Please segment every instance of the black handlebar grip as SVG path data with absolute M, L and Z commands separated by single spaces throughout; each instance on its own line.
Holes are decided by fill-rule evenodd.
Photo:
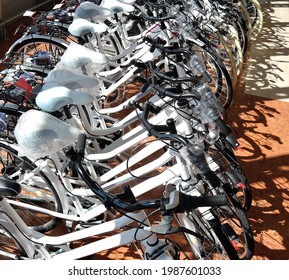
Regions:
M 206 207 L 206 206 L 210 207 L 219 206 L 223 206 L 227 204 L 227 199 L 225 194 L 221 195 L 215 195 L 211 196 L 197 197 L 195 201 L 195 205 L 197 205 L 197 207 Z
M 226 195 L 222 195 L 202 196 L 195 196 L 187 195 L 184 193 L 180 192 L 180 205 L 183 211 L 182 212 L 191 210 L 200 207 L 206 207 L 223 206 L 227 204 L 227 200 Z
M 166 211 L 172 211 L 176 213 L 183 213 L 199 207 L 206 207 L 223 206 L 227 204 L 227 202 L 226 195 L 222 195 L 202 196 L 194 196 L 188 195 L 182 192 L 176 191 L 170 194 L 169 200 L 167 204 L 165 206 Z
M 150 102 L 146 102 L 143 110 L 143 117 L 146 121 L 150 112 L 151 104 Z
M 76 152 L 81 155 L 84 156 L 84 152 L 86 145 L 86 141 L 87 137 L 86 134 L 83 133 L 78 136 L 78 137 L 76 149 Z

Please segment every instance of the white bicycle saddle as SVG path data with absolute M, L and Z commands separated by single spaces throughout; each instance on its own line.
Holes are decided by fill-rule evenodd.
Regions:
M 108 9 L 116 13 L 121 12 L 132 12 L 136 9 L 131 4 L 135 2 L 136 1 L 126 0 L 120 0 L 122 1 L 114 0 L 102 0 L 100 6 Z
M 41 111 L 31 109 L 21 115 L 15 128 L 14 132 L 18 145 L 18 154 L 21 156 L 26 156 L 30 158 L 36 159 L 41 157 L 48 156 L 55 152 L 59 151 L 65 147 L 74 143 L 80 132 L 80 130 L 55 117 L 48 113 Z
M 81 37 L 89 33 L 97 33 L 99 34 L 105 32 L 108 28 L 108 26 L 103 23 L 93 23 L 85 19 L 79 18 L 75 19 L 74 19 L 72 23 L 69 25 L 68 30 L 72 35 L 77 37 Z
M 62 56 L 61 59 L 61 63 L 62 63 L 69 68 L 76 69 L 74 68 L 79 68 L 88 64 L 92 64 L 96 66 L 99 70 L 100 69 L 104 68 L 109 61 L 108 57 L 106 55 L 89 49 L 84 46 L 77 44 L 71 44 L 66 50 Z
M 98 5 L 94 3 L 88 2 L 82 2 L 77 8 L 74 14 L 74 19 L 80 18 L 85 19 L 93 19 L 97 21 L 104 21 L 106 18 L 111 17 L 113 16 L 113 12 L 109 9 L 104 8 L 106 7 L 101 7 Z
M 136 2 L 136 0 L 119 0 L 117 1 L 125 4 L 132 4 Z
M 54 68 L 54 69 L 50 71 L 45 79 L 45 82 L 48 83 L 52 82 L 56 83 L 60 86 L 64 86 L 69 88 L 73 90 L 81 88 L 94 88 L 99 86 L 99 82 L 96 78 L 85 75 L 79 74 L 74 73 L 72 70 L 60 68 Z
M 88 93 L 72 90 L 64 86 L 60 86 L 56 83 L 46 83 L 38 94 L 35 101 L 38 107 L 44 111 L 49 112 L 54 112 L 58 110 L 67 105 L 73 104 L 76 105 L 86 105 L 90 103 L 94 100 L 93 96 Z

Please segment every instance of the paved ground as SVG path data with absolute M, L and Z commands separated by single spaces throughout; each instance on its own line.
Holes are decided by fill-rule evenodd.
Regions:
M 238 152 L 238 157 L 244 168 L 253 188 L 254 203 L 248 214 L 253 228 L 256 242 L 255 259 L 289 259 L 289 178 L 289 57 L 289 1 L 270 1 L 260 0 L 264 16 L 264 24 L 263 29 L 257 40 L 252 43 L 248 61 L 243 72 L 233 106 L 228 110 L 227 119 L 236 130 L 243 149 Z
M 277 1 L 260 0 L 264 15 L 264 27 L 257 40 L 252 43 L 249 58 L 245 64 L 233 104 L 226 114 L 227 121 L 235 128 L 243 148 L 237 153 L 238 158 L 244 169 L 252 185 L 254 198 L 253 205 L 248 214 L 254 232 L 256 247 L 254 259 L 289 259 L 289 212 L 289 106 L 289 0 Z M 10 40 L 0 42 L 0 53 L 3 53 L 14 39 L 11 32 L 7 34 Z M 128 249 L 124 248 L 117 253 L 127 258 L 131 257 Z M 115 258 L 115 252 L 105 252 L 102 257 Z

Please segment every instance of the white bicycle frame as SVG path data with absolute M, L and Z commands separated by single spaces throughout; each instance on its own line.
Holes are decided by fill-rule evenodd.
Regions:
M 87 228 L 82 229 L 78 231 L 58 236 L 46 236 L 27 227 L 4 197 L 0 202 L 0 210 L 6 214 L 0 214 L 0 224 L 20 240 L 23 240 L 26 249 L 29 248 L 28 252 L 33 252 L 29 258 L 34 256 L 36 250 L 43 259 L 77 259 L 105 250 L 128 244 L 136 241 L 135 238 L 142 240 L 148 238 L 152 239 L 155 238 L 150 232 L 134 228 L 88 244 L 81 247 L 67 251 L 65 244 L 78 240 L 110 232 L 121 228 L 133 221 L 130 216 L 139 221 L 145 221 L 146 217 L 143 211 L 137 213 L 129 214 L 120 218 Z M 190 175 L 188 168 L 179 159 L 176 164 L 157 175 L 133 187 L 131 192 L 137 197 L 171 180 L 175 180 L 180 176 L 186 181 Z M 55 255 L 48 252 L 42 244 L 58 246 L 64 250 Z M 103 204 L 98 204 L 92 210 L 95 216 L 105 212 L 106 210 Z M 59 215 L 59 217 L 74 221 L 78 220 L 74 216 L 68 215 Z M 138 174 L 148 173 L 141 168 L 134 171 Z M 166 160 L 172 159 L 173 155 L 166 151 Z M 147 242 L 144 242 L 148 250 L 152 250 Z M 48 214 L 52 214 L 50 211 L 42 210 Z M 190 183 L 187 180 L 186 184 Z
M 133 129 L 111 144 L 106 148 L 97 153 L 89 154 L 85 157 L 89 160 L 85 162 L 94 180 L 100 184 L 105 190 L 109 190 L 115 187 L 135 179 L 130 173 L 120 176 L 123 172 L 127 170 L 127 165 L 130 167 L 144 160 L 159 150 L 164 148 L 165 143 L 159 141 L 150 143 L 144 148 L 129 159 L 127 159 L 98 178 L 92 165 L 97 165 L 112 159 L 131 148 L 146 141 L 149 133 L 140 125 L 139 125 Z M 46 174 L 57 190 L 63 189 L 63 184 L 69 193 L 86 197 L 94 194 L 88 189 L 76 188 L 72 186 L 76 184 L 84 187 L 84 182 L 81 180 L 71 179 L 63 175 L 61 170 L 64 162 L 60 162 L 62 156 L 55 153 L 51 157 L 56 166 L 56 170 L 52 169 L 49 158 L 47 161 L 39 160 L 34 163 L 40 167 L 34 171 L 37 172 L 50 170 L 51 175 L 50 174 Z M 100 213 L 93 212 L 84 212 L 80 204 L 74 201 L 76 204 L 75 209 L 69 209 L 67 202 L 66 192 L 58 193 L 66 208 L 63 213 L 71 211 L 78 217 L 74 219 L 86 221 Z M 133 171 L 134 176 L 141 176 L 162 166 L 170 160 L 172 156 L 168 151 L 162 157 L 155 160 L 138 169 Z M 164 123 L 169 118 L 177 118 L 177 114 L 173 108 L 166 108 L 161 113 L 154 117 L 152 117 L 150 121 L 154 124 Z M 32 209 L 36 209 L 35 207 L 25 203 L 11 200 L 11 204 L 16 204 L 25 208 Z M 22 180 L 26 181 L 28 176 L 32 176 L 36 173 L 32 171 Z M 39 212 L 48 211 L 39 207 L 37 207 Z M 58 217 L 64 217 L 59 213 L 52 214 Z M 17 150 L 17 145 L 12 145 L 12 147 Z M 58 178 L 61 178 L 62 184 L 60 182 Z M 151 190 L 147 184 L 148 191 Z M 147 191 L 140 191 L 140 193 L 144 193 Z M 57 177 L 55 176 L 55 172 L 57 172 Z M 95 198 L 93 201 L 96 203 Z
M 25 242 L 30 244 L 30 250 L 35 250 L 35 241 L 37 244 L 36 249 L 43 258 L 48 259 L 52 258 L 75 259 L 83 257 L 108 249 L 124 245 L 135 241 L 136 229 L 129 230 L 89 244 L 66 252 L 65 246 L 61 247 L 65 252 L 54 255 L 50 255 L 43 246 L 39 245 L 39 243 L 54 245 L 64 244 L 92 236 L 101 234 L 122 227 L 128 223 L 131 219 L 123 218 L 82 229 L 80 231 L 71 233 L 56 237 L 48 237 L 30 229 L 20 221 L 18 226 L 18 219 L 15 214 L 9 212 L 9 206 L 5 205 L 8 209 L 3 208 L 17 226 L 10 225 L 6 215 L 2 218 L 3 226 L 10 232 L 21 235 L 26 234 L 30 237 L 31 242 Z M 139 176 L 143 176 L 165 164 L 175 158 L 177 162 L 172 166 L 168 167 L 161 173 L 133 186 L 131 189 L 136 198 L 158 187 L 169 183 L 182 181 L 182 188 L 183 183 L 189 185 L 191 174 L 188 166 L 179 159 L 179 154 L 169 149 L 158 158 L 134 170 L 133 175 L 130 173 L 123 175 L 120 174 L 127 169 L 127 166 L 131 166 L 154 154 L 154 152 L 165 147 L 165 143 L 160 141 L 153 141 L 139 152 L 119 165 L 113 168 L 98 178 L 93 177 L 106 192 L 127 183 Z M 84 188 L 73 189 L 70 181 L 63 177 L 58 169 L 58 176 L 65 180 L 61 180 L 70 194 L 75 198 L 78 196 L 84 197 L 92 202 L 97 202 L 89 209 L 84 211 L 80 203 L 68 206 L 67 212 L 62 213 L 58 213 L 30 205 L 24 206 L 28 208 L 54 216 L 72 221 L 87 221 L 107 211 L 102 203 L 93 197 L 94 193 L 90 189 Z M 154 124 L 161 124 L 170 117 L 176 119 L 177 130 L 183 133 L 187 133 L 192 128 L 188 121 L 178 121 L 179 116 L 174 108 L 165 108 L 157 116 L 150 118 L 150 122 Z M 196 256 L 201 256 L 198 238 L 190 235 L 189 239 Z M 144 230 L 136 232 L 144 238 L 150 234 Z M 142 137 L 138 142 L 147 138 L 147 132 L 143 128 Z M 127 149 L 132 143 L 122 139 L 123 144 Z M 140 222 L 144 219 L 142 211 L 134 215 L 140 215 Z M 61 168 L 61 164 L 57 165 L 58 156 L 54 158 L 57 168 Z M 86 160 L 86 166 L 92 171 L 90 162 Z M 112 148 L 112 151 L 116 156 L 119 151 Z M 183 225 L 188 221 L 183 215 Z M 192 231 L 195 225 L 192 224 L 188 226 Z M 95 154 L 94 156 L 101 160 L 101 155 Z M 23 206 L 20 202 L 8 202 Z M 54 187 L 61 186 L 59 180 Z M 134 144 L 138 143 L 133 136 Z M 49 166 L 44 163 L 44 168 Z M 207 207 L 202 211 L 208 211 Z M 61 199 L 67 200 L 66 196 Z M 136 130 L 140 130 L 140 125 Z
M 58 236 L 46 236 L 29 228 L 6 200 L 6 198 L 2 198 L 0 202 L 0 207 L 1 211 L 0 216 L 0 224 L 17 239 L 28 254 L 28 259 L 58 259 L 65 260 L 82 258 L 105 250 L 129 244 L 137 241 L 136 237 L 149 242 L 141 242 L 143 247 L 147 247 L 148 252 L 152 253 L 151 249 L 155 246 L 149 246 L 148 243 L 154 244 L 156 240 L 156 236 L 151 234 L 150 232 L 135 228 L 118 233 L 106 238 L 88 244 L 75 249 L 70 250 L 67 243 L 115 231 L 128 225 L 135 220 L 143 221 L 147 219 L 143 211 L 127 215 L 98 225 L 94 225 L 88 228 Z M 58 254 L 50 253 L 45 247 L 45 245 L 52 245 L 59 248 Z M 105 211 L 104 206 L 100 204 L 101 211 Z M 7 252 L 3 253 L 9 256 Z
M 86 157 L 89 159 L 98 162 L 110 160 L 134 146 L 143 141 L 147 138 L 147 132 L 140 124 L 138 126 L 124 134 L 120 138 L 113 142 L 105 148 L 101 150 L 95 151 Z M 84 211 L 83 208 L 78 200 L 74 200 L 75 209 L 67 203 L 66 191 L 60 191 L 63 187 L 49 165 L 49 162 L 42 162 L 35 162 L 40 167 L 35 172 L 31 172 L 24 178 L 24 182 L 30 176 L 32 177 L 39 170 L 45 171 L 50 169 L 50 174 L 46 174 L 56 188 L 58 195 L 61 199 L 65 213 L 77 213 L 74 215 L 78 216 L 77 220 L 88 220 L 96 215 L 93 211 Z M 88 161 L 87 165 L 91 166 L 90 170 L 95 180 L 102 184 L 120 174 L 126 170 L 126 160 L 123 163 L 117 166 L 99 178 L 97 176 L 94 171 L 93 167 Z M 126 126 L 137 119 L 137 113 L 134 111 L 114 126 L 106 129 L 98 129 L 97 132 L 101 135 L 106 135 L 121 130 L 125 129 Z M 59 156 L 53 156 L 53 160 L 56 165 L 59 177 L 67 190 L 72 193 L 79 191 L 79 189 L 74 189 L 72 185 L 74 184 L 83 185 L 83 182 L 79 180 L 75 181 L 63 176 L 61 172 L 62 163 L 60 161 Z M 176 113 L 174 109 L 168 107 L 157 116 L 153 118 L 152 122 L 156 124 L 158 123 L 165 122 L 169 118 L 176 118 Z M 148 148 L 144 149 L 136 158 L 140 161 L 151 155 L 156 151 L 161 148 L 154 144 L 150 144 Z M 169 156 L 166 158 L 162 158 L 163 161 L 155 162 L 152 166 L 147 165 L 143 171 L 144 173 L 157 168 L 169 160 Z M 35 209 L 34 206 L 22 202 L 10 200 L 10 203 L 30 209 Z M 161 106 L 165 104 L 163 100 L 160 99 L 156 96 L 152 96 L 151 101 L 155 104 Z M 122 178 L 123 182 L 127 182 L 133 179 L 131 175 L 127 175 Z M 116 187 L 120 183 L 114 180 L 106 187 L 109 189 L 115 187 L 112 185 L 113 181 Z M 60 213 L 55 213 L 51 215 L 59 217 L 65 217 Z M 184 130 L 191 130 L 190 124 L 186 124 L 189 127 Z M 179 128 L 184 127 L 184 124 L 179 123 Z M 38 211 L 47 211 L 39 207 Z M 84 115 L 82 120 L 85 120 L 86 115 Z M 134 161 L 131 157 L 130 164 Z M 98 201 L 92 199 L 95 204 Z M 29 186 L 31 191 L 34 187 Z M 12 147 L 17 150 L 17 146 Z M 85 195 L 92 195 L 90 193 Z M 190 134 L 191 132 L 185 133 Z
M 45 236 L 30 229 L 13 213 L 12 207 L 9 211 L 9 204 L 5 205 L 3 201 L 3 208 L 9 217 L 13 217 L 12 220 L 17 226 L 16 228 L 7 221 L 4 216 L 0 220 L 10 232 L 21 235 L 24 233 L 31 238 L 33 248 L 40 252 L 46 258 L 52 258 L 42 246 L 35 246 L 34 242 L 54 245 L 63 244 L 91 236 L 107 232 L 110 228 L 113 229 L 121 228 L 131 220 L 126 217 L 122 218 L 99 225 L 90 227 L 89 229 L 84 229 L 78 232 L 71 233 L 58 237 L 51 237 Z M 70 259 L 79 258 L 107 249 L 123 245 L 134 241 L 136 228 L 113 236 L 100 241 L 97 241 L 65 253 L 55 255 L 54 258 L 61 258 Z M 174 178 L 181 175 L 182 170 L 187 176 L 187 171 L 181 162 L 179 162 L 156 176 L 146 180 L 132 188 L 133 193 L 137 197 Z M 119 149 L 110 147 L 108 151 L 104 150 L 102 154 L 95 154 L 90 156 L 90 159 L 97 160 L 104 160 L 115 156 L 122 151 L 127 150 L 132 144 L 136 144 L 147 137 L 147 132 L 139 126 L 133 132 L 130 142 L 125 138 L 130 136 L 130 133 L 124 135 L 121 147 L 117 142 L 114 146 L 123 148 Z M 134 177 L 130 174 L 123 175 L 114 180 L 108 181 L 126 170 L 127 160 L 98 178 L 94 177 L 101 185 L 104 190 L 109 190 L 121 184 L 129 182 Z M 43 209 L 38 209 L 38 211 L 56 216 L 65 219 L 77 221 L 86 221 L 106 211 L 103 205 L 98 203 L 96 206 L 84 213 L 77 213 L 80 217 L 68 214 L 57 213 Z M 139 168 L 132 172 L 137 176 L 141 176 L 161 166 L 169 161 L 173 156 L 169 150 L 162 157 Z M 164 147 L 165 143 L 153 142 L 130 159 L 131 163 L 136 163 L 159 149 Z M 67 189 L 76 195 L 89 196 L 94 195 L 88 189 L 76 189 L 70 188 L 70 182 L 65 180 Z M 135 69 L 132 69 L 119 83 L 111 86 L 108 92 L 116 88 L 134 74 Z M 147 237 L 150 233 L 139 229 L 137 234 L 141 234 L 140 240 Z M 156 119 L 158 123 L 169 117 L 165 113 L 163 119 L 158 115 Z M 27 208 L 35 209 L 38 207 L 28 205 Z M 144 218 L 143 214 L 135 214 L 140 216 L 140 221 Z M 8 201 L 12 203 L 21 205 L 21 202 Z M 137 133 L 140 137 L 135 137 L 133 133 Z M 53 160 L 60 159 L 56 156 Z M 63 198 L 64 193 L 60 193 Z M 47 168 L 45 165 L 41 168 Z M 77 206 L 75 211 L 79 210 Z M 72 209 L 66 209 L 67 211 Z
M 131 229 L 88 244 L 78 248 L 70 250 L 63 244 L 106 233 L 122 228 L 132 222 L 132 218 L 144 222 L 146 217 L 143 211 L 131 214 L 97 225 L 93 225 L 88 228 L 82 228 L 78 231 L 58 236 L 46 236 L 27 227 L 5 198 L 0 201 L 0 210 L 7 214 L 0 214 L 0 223 L 10 232 L 24 242 L 24 248 L 29 252 L 33 252 L 29 258 L 33 258 L 37 250 L 38 257 L 46 259 L 59 259 L 64 260 L 81 258 L 96 253 L 135 242 L 136 234 L 139 240 L 150 238 L 156 238 L 146 230 L 150 229 L 145 227 L 145 230 Z M 147 174 L 147 166 L 153 167 L 154 162 L 158 166 L 174 158 L 177 162 L 172 166 L 167 168 L 159 174 L 140 183 L 132 187 L 131 190 L 136 198 L 161 185 L 172 184 L 185 190 L 193 181 L 192 174 L 188 166 L 179 157 L 178 153 L 169 150 L 159 159 L 133 171 L 136 176 Z M 105 212 L 107 208 L 102 204 L 97 202 L 88 212 L 83 215 L 81 220 L 88 220 Z M 186 234 L 187 238 L 192 250 L 197 258 L 202 259 L 200 240 L 195 236 Z M 195 232 L 196 227 L 186 215 L 182 214 L 178 214 L 178 219 L 181 225 Z M 119 180 L 115 180 L 101 186 L 105 191 L 126 181 L 127 177 L 125 174 Z M 210 207 L 200 207 L 199 210 L 205 219 L 209 220 L 214 218 L 210 212 Z M 56 253 L 50 254 L 41 244 L 57 246 L 60 250 Z M 73 221 L 79 221 L 80 219 L 73 215 L 57 214 L 55 216 Z M 90 190 L 77 189 L 74 195 L 94 195 Z M 195 195 L 199 196 L 203 193 L 201 189 L 194 188 L 189 191 L 189 195 Z M 155 146 L 164 147 L 164 142 L 153 142 Z M 144 241 L 147 250 L 152 252 L 153 248 Z M 212 237 L 218 242 L 218 239 L 211 230 Z M 49 214 L 54 214 L 44 209 L 43 212 Z M 137 158 L 131 158 L 135 162 Z
M 22 245 L 29 254 L 28 258 L 48 259 L 55 259 L 68 260 L 81 258 L 106 250 L 129 244 L 138 240 L 143 240 L 142 244 L 145 248 L 145 252 L 153 252 L 157 247 L 148 245 L 156 241 L 156 236 L 147 230 L 134 228 L 110 236 L 97 241 L 94 241 L 86 245 L 70 250 L 65 244 L 86 238 L 112 232 L 123 227 L 136 220 L 142 222 L 146 221 L 146 216 L 143 211 L 126 215 L 97 225 L 93 225 L 87 228 L 82 228 L 78 231 L 57 236 L 47 236 L 29 228 L 27 226 L 18 215 L 5 198 L 0 201 L 0 224 L 14 236 L 23 243 Z M 178 153 L 166 151 L 166 161 L 175 157 L 176 163 L 172 166 L 167 168 L 161 173 L 134 186 L 131 189 L 136 198 L 141 195 L 163 184 L 172 183 L 177 184 L 181 182 L 182 187 L 190 186 L 191 180 L 191 173 L 188 167 L 179 157 Z M 201 258 L 200 245 L 198 238 L 190 234 L 189 241 L 196 256 Z M 97 203 L 92 210 L 95 216 L 107 211 L 104 205 Z M 182 220 L 183 225 L 194 231 L 195 227 L 193 223 L 187 224 L 189 220 L 184 216 L 180 216 Z M 209 213 L 209 207 L 200 207 L 200 211 L 205 214 L 207 219 L 213 218 Z M 66 215 L 60 214 L 55 216 L 74 221 L 80 221 L 72 215 Z M 60 249 L 57 252 L 51 253 L 46 249 L 45 245 L 51 245 Z M 146 174 L 145 167 L 142 167 L 133 172 L 137 174 Z M 189 192 L 193 195 L 202 195 L 196 188 Z M 43 210 L 46 214 L 51 214 L 51 211 Z M 108 185 L 103 187 L 106 191 L 107 187 L 111 187 L 109 182 Z M 166 259 L 171 256 L 165 255 Z M 93 218 L 88 216 L 85 218 Z
M 114 92 L 122 85 L 134 76 L 135 72 L 139 68 L 132 66 L 126 71 L 123 70 L 123 66 L 127 65 L 134 60 L 139 60 L 143 62 L 153 61 L 156 58 L 160 56 L 160 52 L 157 49 L 150 53 L 150 46 L 144 42 L 137 42 L 129 48 L 130 52 L 136 51 L 133 55 L 129 57 L 125 63 L 118 66 L 114 69 L 110 71 L 102 71 L 95 73 L 90 68 L 91 65 L 86 67 L 86 72 L 90 73 L 89 76 L 96 76 L 99 81 L 103 84 L 103 81 L 107 82 L 112 85 L 107 87 L 102 84 L 95 94 L 95 101 L 92 103 L 97 112 L 91 110 L 91 104 L 84 106 L 80 106 L 76 105 L 77 109 L 77 113 L 80 117 L 80 121 L 73 123 L 75 125 L 86 130 L 89 135 L 98 136 L 105 135 L 116 132 L 137 119 L 135 112 L 133 112 L 120 121 L 108 128 L 105 124 L 105 118 L 109 119 L 108 115 L 120 112 L 130 106 L 133 102 L 137 101 L 151 93 L 150 88 L 143 92 L 139 92 L 120 104 L 114 107 L 102 108 L 99 102 L 102 103 L 105 98 L 110 94 Z M 155 23 L 146 33 L 151 34 L 156 37 L 161 37 L 164 39 L 168 40 L 169 35 L 160 29 L 159 23 Z M 116 74 L 124 74 L 120 79 L 114 80 L 111 78 Z M 167 59 L 164 59 L 165 72 L 169 70 L 167 62 Z M 178 69 L 179 74 L 184 76 L 184 70 Z M 128 54 L 126 49 L 123 54 L 119 55 L 120 57 Z M 73 69 L 73 71 L 79 72 L 82 69 Z M 95 127 L 101 123 L 101 129 Z M 57 77 L 56 79 L 52 82 L 57 82 Z M 181 67 L 176 65 L 179 69 Z

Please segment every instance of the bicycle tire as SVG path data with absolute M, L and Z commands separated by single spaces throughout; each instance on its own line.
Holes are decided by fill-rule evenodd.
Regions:
M 228 25 L 228 30 L 226 35 L 221 35 L 221 42 L 223 42 L 224 46 L 229 48 L 227 49 L 228 53 L 229 51 L 233 54 L 233 59 L 232 63 L 234 63 L 236 67 L 237 71 L 237 77 L 239 77 L 241 71 L 243 66 L 243 54 L 241 45 L 239 39 L 238 32 L 234 26 L 233 26 Z
M 216 220 L 211 220 L 210 223 L 215 233 L 222 245 L 222 246 L 228 255 L 231 261 L 232 260 L 239 260 L 239 256 L 237 254 L 235 249 L 232 245 L 230 241 L 224 233 L 219 222 L 216 222 Z
M 41 170 L 36 174 L 31 175 L 30 179 L 29 173 L 38 167 L 33 162 L 25 157 L 19 157 L 18 152 L 7 143 L 0 142 L 0 158 L 1 176 L 17 181 L 21 181 L 22 191 L 17 197 L 10 199 L 10 203 L 16 210 L 23 219 L 27 225 L 36 230 L 42 232 L 48 231 L 56 227 L 60 223 L 60 219 L 52 216 L 25 208 L 25 204 L 28 206 L 33 205 L 58 212 L 63 213 L 63 206 L 60 198 L 50 179 Z M 17 203 L 12 203 L 15 201 L 25 203 L 17 206 Z
M 215 94 L 217 98 L 223 106 L 226 109 L 230 107 L 233 101 L 234 93 L 234 91 L 231 78 L 225 66 L 219 58 L 220 57 L 216 56 L 213 52 L 208 51 L 216 66 L 217 70 L 220 74 L 219 75 L 219 79 L 222 79 L 222 89 L 218 88 Z M 225 86 L 226 90 L 224 92 L 224 88 Z M 206 47 L 206 50 L 208 50 L 208 47 Z
M 212 33 L 210 37 L 204 40 L 206 47 L 209 47 L 217 57 L 218 57 L 225 67 L 225 68 L 229 74 L 229 76 L 231 80 L 233 89 L 235 89 L 237 81 L 237 66 L 236 66 L 233 54 L 226 42 L 220 34 L 215 32 L 216 33 Z
M 251 19 L 252 30 L 251 31 L 251 39 L 254 40 L 255 40 L 260 33 L 263 27 L 263 15 L 260 3 L 256 0 L 246 0 L 245 2 L 247 10 Z
M 222 225 L 225 224 L 231 229 L 229 233 L 223 230 L 228 239 L 231 243 L 238 255 L 239 259 L 251 259 L 253 255 L 254 251 L 254 242 L 252 230 L 249 222 L 245 212 L 241 209 L 240 204 L 236 195 L 232 187 L 229 182 L 223 182 L 222 179 L 219 179 L 219 174 L 211 170 L 207 169 L 202 174 L 200 170 L 200 172 L 197 176 L 202 179 L 204 188 L 202 194 L 208 195 L 212 195 L 225 194 L 227 198 L 227 205 L 220 207 L 214 208 L 214 213 L 212 209 L 211 212 L 215 217 L 216 221 L 220 221 Z
M 243 57 L 246 55 L 248 47 L 249 40 L 248 37 L 248 28 L 247 28 L 245 20 L 242 18 L 241 18 L 236 21 L 236 29 L 238 34 L 238 38 L 239 38 L 242 51 L 243 55 Z
M 206 215 L 202 215 L 199 209 L 196 209 L 190 213 L 182 214 L 177 214 L 177 220 L 180 225 L 190 229 L 203 238 L 203 240 L 198 240 L 196 243 L 196 237 L 192 237 L 192 235 L 188 233 L 184 233 L 185 239 L 186 239 L 194 254 L 197 259 L 212 260 L 237 260 L 239 259 L 235 249 L 229 241 L 222 230 L 220 222 L 218 222 L 216 217 L 210 221 L 205 218 Z M 199 248 L 195 248 L 197 243 Z M 193 224 L 190 227 L 190 223 Z
M 218 209 L 222 225 L 222 229 L 225 234 L 234 247 L 237 253 L 240 260 L 249 260 L 253 258 L 254 252 L 254 247 L 255 247 L 254 243 L 253 232 L 246 214 L 242 209 L 233 206 L 233 204 L 225 209 L 221 207 Z
M 214 207 L 214 215 L 221 225 L 222 230 L 225 235 L 234 248 L 237 254 L 239 259 L 244 260 L 249 260 L 253 257 L 254 251 L 254 243 L 253 232 L 246 214 L 239 206 L 239 204 L 236 199 L 232 193 L 230 184 L 222 184 L 217 187 L 213 187 L 211 186 L 206 189 L 206 194 L 226 194 L 227 198 L 227 205 L 219 207 Z
M 240 165 L 237 161 L 235 157 L 233 152 L 226 148 L 223 148 L 216 144 L 216 148 L 211 147 L 208 149 L 208 153 L 213 163 L 218 165 L 219 170 L 217 174 L 223 183 L 229 183 L 232 189 L 232 191 L 236 197 L 236 201 L 238 201 L 240 207 L 246 212 L 250 209 L 252 202 L 252 192 L 251 187 L 245 173 Z

